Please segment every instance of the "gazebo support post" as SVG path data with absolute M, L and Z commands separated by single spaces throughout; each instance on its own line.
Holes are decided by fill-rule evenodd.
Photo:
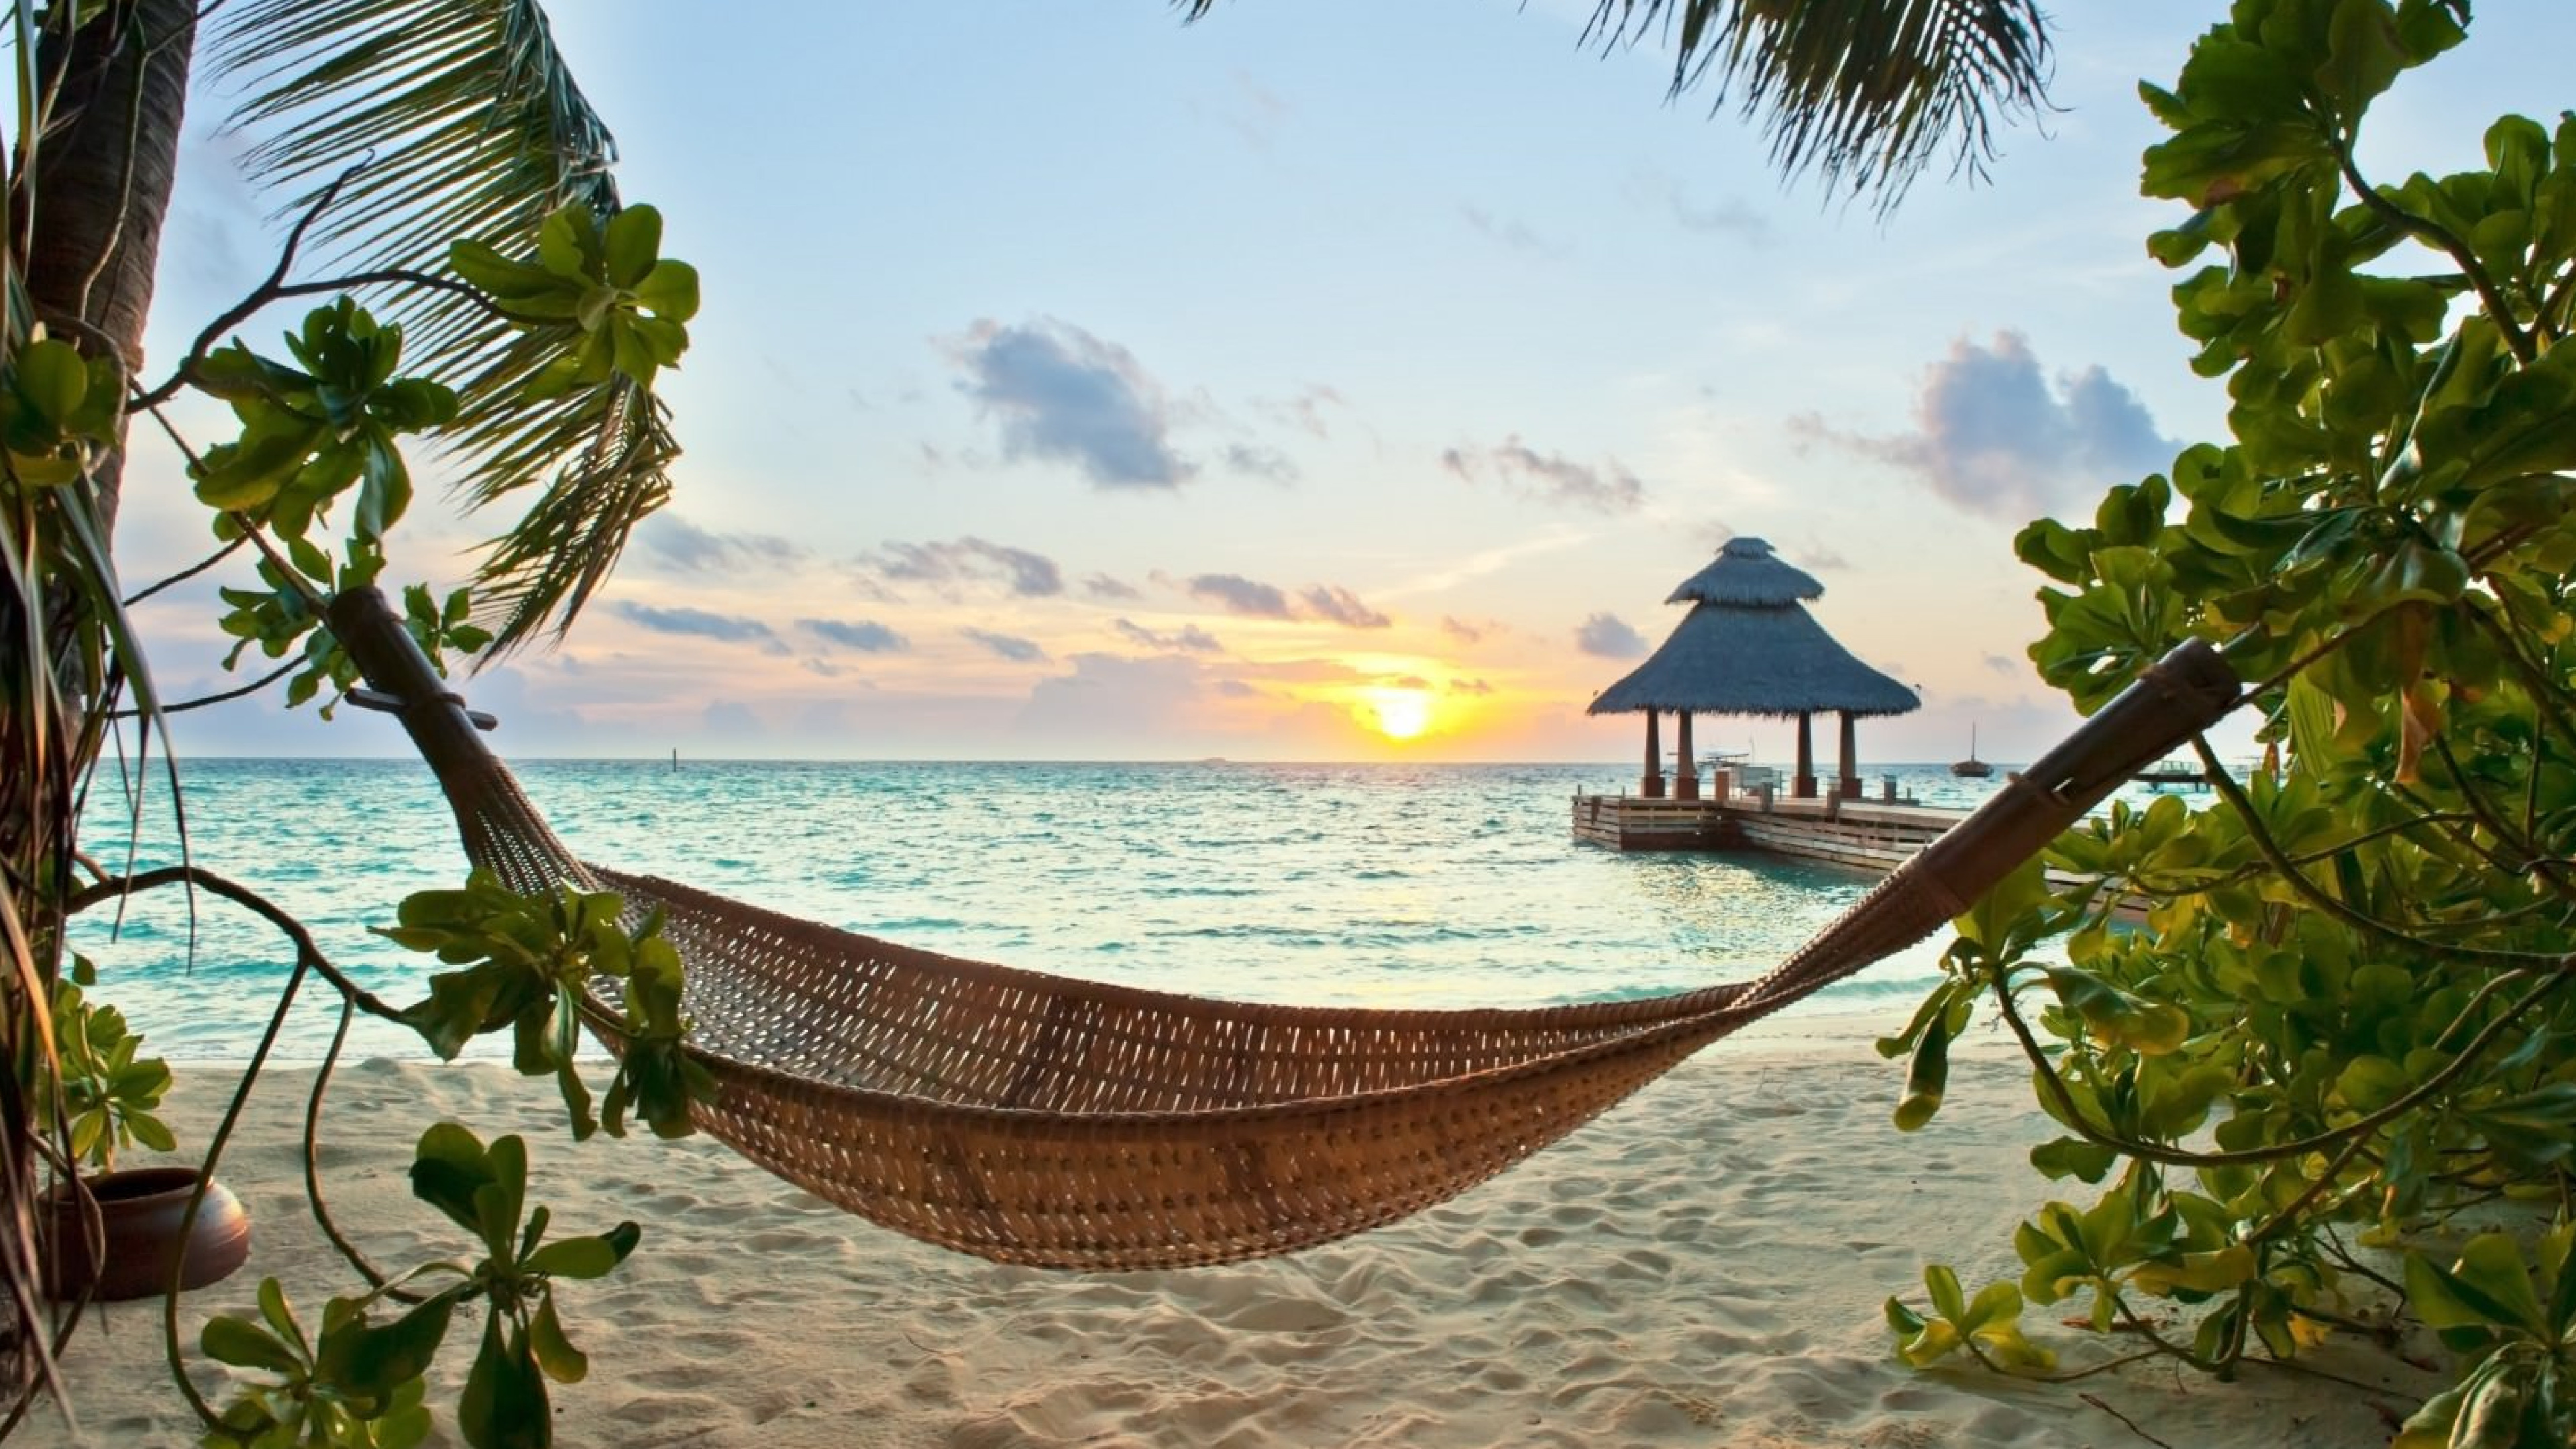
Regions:
M 1658 711 L 1650 707 L 1645 711 L 1646 723 L 1644 754 L 1644 769 L 1641 784 L 1641 796 L 1651 799 L 1663 798 L 1665 794 L 1664 778 L 1660 766 L 1661 753 Z
M 1674 776 L 1674 799 L 1696 800 L 1700 797 L 1697 767 L 1693 741 L 1693 713 L 1687 709 L 1677 710 L 1677 755 Z
M 1839 795 L 1845 799 L 1858 799 L 1861 793 L 1861 783 L 1857 773 L 1854 717 L 1850 711 L 1840 711 L 1839 715 L 1840 723 L 1840 766 Z
M 1796 755 L 1792 794 L 1794 798 L 1811 799 L 1817 796 L 1817 783 L 1813 766 L 1813 749 L 1810 712 L 1800 712 L 1797 716 Z

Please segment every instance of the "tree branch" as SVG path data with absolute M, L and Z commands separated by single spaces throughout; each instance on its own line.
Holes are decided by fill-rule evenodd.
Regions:
M 128 609 L 173 586 L 197 575 L 214 566 L 238 551 L 247 539 L 247 535 L 236 538 L 197 563 L 164 578 L 128 596 L 123 602 Z
M 187 701 L 159 706 L 157 713 L 167 715 L 211 706 L 251 695 L 285 677 L 307 663 L 306 659 L 300 657 L 290 660 L 258 679 L 229 690 Z M 121 720 L 141 717 L 141 709 L 125 709 L 110 712 L 110 717 Z
M 112 877 L 73 892 L 65 898 L 61 913 L 67 918 L 106 901 L 168 885 L 184 884 L 205 890 L 241 906 L 273 925 L 295 945 L 301 962 L 308 964 L 346 998 L 374 1016 L 400 1022 L 403 1013 L 357 984 L 327 958 L 301 921 L 257 892 L 202 867 L 183 865 L 158 868 L 123 877 Z
M 400 267 L 379 268 L 328 279 L 298 283 L 286 282 L 306 235 L 335 200 L 342 188 L 368 164 L 364 160 L 340 173 L 295 223 L 269 276 L 241 300 L 218 315 L 202 329 L 169 379 L 128 402 L 128 413 L 165 403 L 194 378 L 196 368 L 226 333 L 273 302 L 299 296 L 348 291 L 367 286 L 400 283 L 462 296 L 505 320 L 528 321 L 498 306 L 477 289 L 459 281 Z
M 2262 821 L 2251 802 L 2219 763 L 2204 734 L 2193 736 L 2192 743 L 2216 789 L 2241 816 L 2250 839 L 2294 892 L 2319 910 L 2389 944 L 2455 960 L 2515 969 L 2543 969 L 2563 977 L 2576 971 L 2576 954 L 2518 951 L 2431 942 L 2403 931 L 2322 890 L 2292 863 Z
M 2328 133 L 2342 177 L 2364 206 L 2390 223 L 2446 253 L 2478 293 L 2490 319 L 2496 324 L 2517 361 L 2527 367 L 2538 359 L 2538 350 L 2530 335 L 2519 326 L 2506 299 L 2477 256 L 2457 237 L 2433 219 L 2416 216 L 2385 196 L 2360 175 L 2345 138 Z
M 2339 1128 L 2262 1148 L 2192 1152 L 2129 1139 L 2086 1120 L 2068 1087 L 2014 1003 L 2004 973 L 1998 972 L 1993 983 L 1999 1011 L 2024 1050 L 2047 1094 L 2060 1110 L 2060 1120 L 2080 1137 L 2128 1157 L 2169 1166 L 2196 1167 L 2263 1164 L 2338 1147 L 2353 1137 L 2364 1136 L 2427 1101 L 2465 1071 L 2515 1021 L 2570 978 L 2564 974 L 2547 975 L 2463 1047 L 2459 1055 L 2417 1087 L 2387 1105 Z M 2527 975 L 2518 971 L 2501 974 L 2481 987 L 2436 1041 L 2445 1040 L 2502 987 Z

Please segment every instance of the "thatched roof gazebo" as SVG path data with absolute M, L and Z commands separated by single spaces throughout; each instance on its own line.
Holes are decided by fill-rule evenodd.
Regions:
M 1840 794 L 1848 798 L 1860 793 L 1854 754 L 1854 718 L 1909 713 L 1921 704 L 1914 690 L 1858 660 L 1826 634 L 1802 606 L 1824 593 L 1819 581 L 1775 557 L 1770 544 L 1756 537 L 1729 539 L 1713 562 L 1679 586 L 1667 600 L 1694 606 L 1659 649 L 1635 670 L 1599 694 L 1586 712 L 1595 715 L 1642 711 L 1647 715 L 1643 794 L 1660 798 L 1664 792 L 1658 719 L 1664 709 L 1678 715 L 1679 798 L 1697 798 L 1691 724 L 1696 713 L 1795 718 L 1798 722 L 1795 796 L 1816 795 L 1810 720 L 1813 714 L 1830 710 L 1840 715 Z

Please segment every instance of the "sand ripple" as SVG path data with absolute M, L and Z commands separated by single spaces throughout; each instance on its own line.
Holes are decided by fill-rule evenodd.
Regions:
M 859 1223 L 703 1142 L 572 1145 L 548 1113 L 548 1088 L 496 1070 L 372 1062 L 343 1074 L 328 1179 L 345 1226 L 388 1263 L 458 1250 L 455 1235 L 406 1196 L 407 1143 L 429 1112 L 531 1137 L 538 1198 L 570 1232 L 639 1219 L 644 1246 L 614 1278 L 565 1290 L 563 1310 L 594 1376 L 557 1394 L 565 1445 L 886 1446 L 1136 1445 L 1218 1449 L 1279 1445 L 1929 1449 L 1949 1445 L 2125 1449 L 2142 1441 L 2071 1392 L 1966 1372 L 1913 1373 L 1892 1362 L 1877 1304 L 1937 1254 L 1974 1279 L 2011 1272 L 2009 1229 L 2034 1188 L 2019 1155 L 2047 1133 L 2006 1063 L 1964 1062 L 1943 1118 L 1915 1140 L 1887 1127 L 1897 1076 L 1845 1042 L 1828 1061 L 1801 1061 L 1778 1044 L 1719 1047 L 1523 1170 L 1395 1228 L 1279 1262 L 1184 1272 L 1074 1276 L 995 1266 L 925 1248 Z M 2266 1375 L 2231 1387 L 2145 1373 L 2090 1381 L 2086 1389 L 2175 1444 L 2344 1446 L 2385 1442 L 2386 1421 L 2366 1397 Z M 277 1273 L 309 1316 L 343 1283 L 292 1188 L 300 1077 L 273 1082 L 225 1171 L 258 1219 L 252 1272 L 192 1297 L 189 1316 L 247 1305 L 257 1273 Z M 185 1408 L 158 1378 L 157 1305 L 113 1311 L 68 1360 L 90 1444 L 193 1443 Z M 2334 1366 L 2391 1385 L 2393 1405 L 2422 1384 L 2359 1352 Z M 216 1073 L 201 1068 L 183 1082 L 183 1123 L 202 1133 Z M 451 1401 L 473 1345 L 461 1319 L 442 1394 Z M 21 1433 L 32 1444 L 67 1442 L 59 1422 L 40 1418 Z

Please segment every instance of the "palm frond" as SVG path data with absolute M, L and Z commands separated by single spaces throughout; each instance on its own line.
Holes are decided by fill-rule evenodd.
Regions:
M 306 208 L 356 165 L 316 235 L 354 267 L 441 271 L 451 242 L 473 238 L 515 255 L 526 253 L 544 216 L 575 202 L 606 218 L 618 211 L 612 136 L 578 88 L 535 0 L 251 0 L 224 15 L 218 60 L 251 88 L 232 123 L 260 138 L 245 159 L 255 178 L 295 192 L 290 209 Z M 472 510 L 542 482 L 543 492 L 522 523 L 486 543 L 476 577 L 481 616 L 496 636 L 488 658 L 568 626 L 621 551 L 628 529 L 669 497 L 668 465 L 679 454 L 666 411 L 625 378 L 535 402 L 507 382 L 527 376 L 531 336 L 458 296 L 412 289 L 383 309 L 406 324 L 417 368 L 458 388 L 465 405 L 447 440 L 467 467 L 458 487 Z
M 1915 178 L 1947 149 L 1953 173 L 1980 178 L 1993 154 L 1997 122 L 2044 109 L 2051 62 L 2045 18 L 2033 0 L 1601 0 L 1584 36 L 1607 51 L 1660 34 L 1674 45 L 1673 97 L 1704 83 L 1716 86 L 1714 109 L 1724 110 L 1733 95 L 1744 118 L 1757 124 L 1770 144 L 1772 163 L 1786 178 L 1814 170 L 1831 190 L 1874 191 L 1880 211 L 1892 210 Z
M 1707 82 L 1717 86 L 1714 109 L 1725 110 L 1731 95 L 1770 141 L 1773 165 L 1788 179 L 1813 169 L 1832 190 L 1875 191 L 1880 212 L 1892 210 L 1913 180 L 1946 148 L 1953 154 L 1953 171 L 1980 178 L 1993 154 L 1996 122 L 2045 108 L 2050 48 L 2043 15 L 2033 0 L 1599 0 L 1581 40 L 1606 52 L 1659 38 L 1674 50 L 1673 97 Z M 1187 24 L 1206 16 L 1217 0 L 1173 0 Z

